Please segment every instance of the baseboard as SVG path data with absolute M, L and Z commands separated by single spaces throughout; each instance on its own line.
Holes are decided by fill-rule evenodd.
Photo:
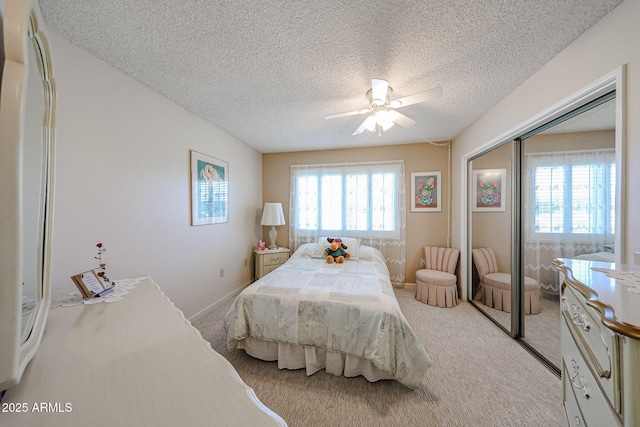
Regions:
M 233 291 L 222 298 L 214 302 L 187 319 L 192 323 L 196 321 L 201 317 L 205 316 L 209 311 L 215 308 L 219 305 L 227 301 L 232 298 L 234 298 L 243 290 L 253 282 L 253 280 L 245 283 L 240 288 Z
M 395 288 L 414 289 L 416 288 L 416 283 L 392 283 L 392 286 Z

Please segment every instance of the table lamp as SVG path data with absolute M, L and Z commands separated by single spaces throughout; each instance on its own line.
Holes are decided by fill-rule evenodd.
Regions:
M 261 221 L 261 225 L 266 226 L 271 226 L 271 230 L 269 232 L 270 244 L 269 249 L 272 250 L 278 248 L 276 244 L 277 232 L 275 227 L 286 224 L 281 203 L 265 203 L 264 207 Z

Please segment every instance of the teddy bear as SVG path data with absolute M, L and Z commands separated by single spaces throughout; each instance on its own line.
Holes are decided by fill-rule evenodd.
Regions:
M 328 237 L 327 240 L 330 245 L 324 252 L 326 259 L 327 263 L 343 263 L 345 259 L 350 257 L 350 254 L 346 252 L 347 246 L 338 238 L 334 238 Z

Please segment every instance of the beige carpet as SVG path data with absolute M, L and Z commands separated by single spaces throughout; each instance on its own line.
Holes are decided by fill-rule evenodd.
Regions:
M 561 321 L 560 302 L 559 295 L 547 294 L 543 293 L 540 297 L 541 313 L 532 315 L 525 315 L 525 340 L 550 362 L 560 369 L 561 357 L 561 344 L 560 340 L 561 332 Z M 476 301 L 480 309 L 484 311 L 509 331 L 511 328 L 511 313 L 507 313 L 484 305 L 480 301 Z
M 281 416 L 291 426 L 520 426 L 559 426 L 563 415 L 560 380 L 524 349 L 468 303 L 462 301 L 456 308 L 440 308 L 429 306 L 415 300 L 412 291 L 405 289 L 396 289 L 396 294 L 404 314 L 431 357 L 434 364 L 417 390 L 411 390 L 394 381 L 381 381 L 371 384 L 362 377 L 352 378 L 337 377 L 321 371 L 307 378 L 304 370 L 278 370 L 276 362 L 265 362 L 252 358 L 241 350 L 227 351 L 223 325 L 224 315 L 232 300 L 222 303 L 193 323 L 212 347 L 230 361 L 246 384 L 253 388 L 262 402 Z

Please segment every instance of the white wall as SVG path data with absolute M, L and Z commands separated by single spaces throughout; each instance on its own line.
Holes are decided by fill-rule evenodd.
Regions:
M 638 42 L 640 38 L 640 27 L 637 22 L 640 15 L 640 0 L 627 0 L 580 37 L 551 61 L 456 138 L 453 145 L 453 159 L 459 159 L 510 130 L 522 125 L 538 114 L 574 94 L 622 65 L 627 63 L 627 111 L 626 132 L 627 162 L 626 167 L 628 184 L 640 182 L 640 48 Z M 626 204 L 627 263 L 633 263 L 633 251 L 640 251 L 640 196 L 637 191 L 626 190 Z M 461 198 L 453 198 L 453 246 L 461 246 L 464 238 L 461 227 L 463 215 L 461 211 Z M 460 161 L 453 161 L 453 188 L 462 189 Z
M 104 258 L 110 278 L 121 278 L 151 275 L 161 288 L 188 317 L 250 282 L 253 276 L 251 250 L 263 232 L 255 219 L 261 207 L 261 153 L 192 114 L 61 38 L 57 33 L 49 31 L 55 78 L 58 90 L 56 172 L 53 252 L 52 267 L 54 295 L 75 289 L 69 277 L 97 267 L 95 243 L 102 242 L 107 249 Z M 230 190 L 230 221 L 224 224 L 190 227 L 189 174 L 189 153 L 192 149 L 229 162 Z M 224 279 L 219 277 L 220 267 L 225 269 Z

